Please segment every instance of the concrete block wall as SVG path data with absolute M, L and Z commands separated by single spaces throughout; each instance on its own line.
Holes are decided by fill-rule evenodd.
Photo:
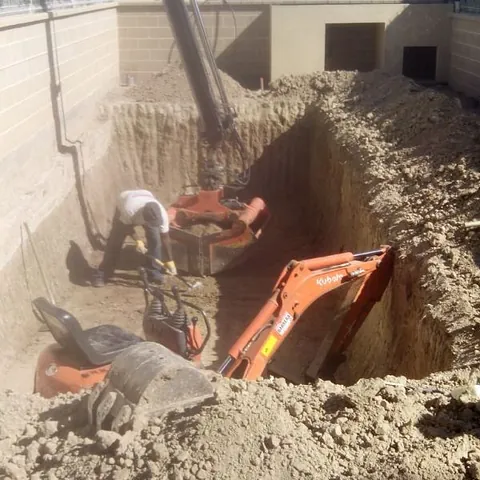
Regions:
M 84 128 L 85 112 L 95 101 L 118 83 L 118 44 L 116 10 L 113 4 L 107 7 L 91 7 L 57 13 L 50 17 L 42 13 L 31 15 L 5 17 L 0 20 L 0 164 L 3 172 L 0 178 L 0 268 L 10 257 L 18 245 L 20 222 L 29 220 L 34 224 L 38 223 L 58 201 L 46 185 L 53 176 L 60 182 L 56 192 L 71 189 L 74 180 L 67 182 L 61 165 L 56 164 L 54 157 L 58 154 L 57 141 L 64 144 L 77 139 Z M 42 190 L 49 191 L 47 198 L 41 194 Z M 51 89 L 57 83 L 58 90 Z
M 111 139 L 110 123 L 99 114 L 96 102 L 119 83 L 118 38 L 116 4 L 70 9 L 49 14 L 41 13 L 0 17 L 0 270 L 2 274 L 0 285 L 0 364 L 7 366 L 9 360 L 29 341 L 38 324 L 32 314 L 30 300 L 39 295 L 47 296 L 23 223 L 29 226 L 44 270 L 50 282 L 55 284 L 55 301 L 61 301 L 71 287 L 65 268 L 69 241 L 76 240 L 87 249 L 89 245 L 85 216 L 84 198 L 91 197 L 91 190 L 85 194 L 82 175 L 91 170 L 106 154 Z
M 3 157 L 40 130 L 53 124 L 50 91 L 51 69 L 48 47 L 48 29 L 50 32 L 54 59 L 57 79 L 61 84 L 65 111 L 66 113 L 97 91 L 105 88 L 105 84 L 111 85 L 112 80 L 118 77 L 118 48 L 115 8 L 88 11 L 74 15 L 56 15 L 50 22 L 45 14 L 21 17 L 5 17 L 0 24 L 0 117 L 0 150 Z
M 470 96 L 480 98 L 480 15 L 464 14 L 452 14 L 451 49 L 449 79 L 449 84 L 456 90 Z
M 248 87 L 259 88 L 261 76 L 268 82 L 270 50 L 269 5 L 234 5 L 231 9 L 223 5 L 213 3 L 201 6 L 201 12 L 210 42 L 220 68 Z M 158 2 L 143 2 L 141 3 L 121 3 L 118 13 L 121 78 L 125 81 L 126 75 L 130 75 L 139 80 L 144 80 L 161 71 L 168 63 L 181 61 L 180 59 L 165 11 Z

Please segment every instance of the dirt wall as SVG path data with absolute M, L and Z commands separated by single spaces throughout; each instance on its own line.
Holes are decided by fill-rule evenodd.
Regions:
M 163 104 L 141 104 L 113 101 L 101 108 L 91 130 L 84 131 L 82 149 L 90 168 L 80 176 L 81 180 L 36 228 L 32 228 L 35 245 L 56 301 L 61 303 L 70 293 L 73 284 L 85 283 L 91 266 L 99 262 L 114 210 L 116 195 L 125 188 L 149 188 L 166 204 L 174 200 L 185 186 L 197 183 L 198 163 L 203 154 L 198 145 L 198 117 L 194 107 Z M 305 150 L 305 129 L 296 127 L 285 137 L 292 124 L 303 116 L 304 109 L 296 104 L 262 105 L 247 103 L 238 106 L 240 134 L 247 139 L 248 158 L 257 160 L 252 175 L 252 190 L 270 198 L 274 195 L 293 195 L 302 181 L 301 175 L 294 175 L 295 161 L 303 165 L 296 154 Z M 0 341 L 2 362 L 12 361 L 17 351 L 34 338 L 39 324 L 31 312 L 30 300 L 38 296 L 48 296 L 25 233 L 22 258 L 21 247 L 1 273 L 9 280 L 3 283 L 0 307 Z M 230 144 L 224 144 L 215 152 L 220 161 L 225 161 L 229 173 L 241 168 L 240 159 Z M 101 158 L 94 157 L 103 151 L 105 141 L 109 147 Z
M 195 107 L 184 105 L 149 103 L 117 103 L 111 110 L 115 125 L 115 136 L 112 140 L 110 155 L 116 158 L 121 171 L 132 173 L 131 186 L 142 185 L 155 191 L 165 203 L 173 201 L 185 185 L 198 184 L 198 167 L 205 157 L 205 152 L 199 145 L 199 125 Z M 252 167 L 252 182 L 251 189 L 267 197 L 295 194 L 304 182 L 307 174 L 308 138 L 310 131 L 300 124 L 305 112 L 304 103 L 278 102 L 274 104 L 246 101 L 235 106 L 238 116 L 237 125 L 240 136 L 245 142 L 247 160 Z M 225 180 L 233 180 L 236 172 L 242 171 L 242 162 L 236 147 L 229 142 L 223 142 L 212 155 L 226 167 Z M 273 177 L 276 182 L 267 182 Z
M 348 361 L 337 371 L 337 377 L 348 384 L 362 377 L 382 376 L 391 373 L 420 379 L 431 372 L 448 368 L 452 361 L 452 346 L 440 318 L 429 315 L 426 307 L 433 293 L 434 285 L 429 288 L 427 279 L 421 278 L 425 271 L 425 261 L 418 257 L 406 254 L 401 242 L 390 232 L 394 217 L 382 216 L 380 205 L 389 199 L 379 184 L 374 188 L 368 162 L 354 145 L 353 141 L 342 141 L 335 126 L 326 115 L 318 112 L 310 166 L 310 218 L 323 253 L 332 254 L 342 249 L 349 251 L 364 251 L 388 244 L 397 249 L 394 276 L 380 303 L 376 305 L 357 335 L 348 353 Z M 373 205 L 379 207 L 374 212 Z

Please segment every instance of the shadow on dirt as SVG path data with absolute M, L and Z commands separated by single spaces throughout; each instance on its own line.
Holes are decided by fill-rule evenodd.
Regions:
M 89 285 L 90 279 L 92 278 L 93 268 L 89 264 L 84 255 L 79 245 L 75 241 L 70 241 L 70 247 L 66 259 L 66 267 L 69 273 L 69 280 L 73 285 L 85 286 Z
M 452 438 L 462 435 L 471 435 L 480 438 L 480 415 L 476 403 L 465 403 L 450 399 L 447 404 L 443 397 L 427 401 L 425 405 L 429 412 L 423 415 L 418 421 L 416 425 L 419 430 L 428 438 L 432 438 L 436 437 L 445 439 Z

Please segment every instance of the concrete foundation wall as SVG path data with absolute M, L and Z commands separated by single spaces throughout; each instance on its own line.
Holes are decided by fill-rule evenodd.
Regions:
M 88 244 L 84 218 L 88 215 L 87 195 L 81 190 L 82 184 L 81 178 L 107 151 L 110 137 L 109 126 L 96 111 L 96 102 L 118 84 L 118 46 L 116 4 L 67 10 L 48 15 L 43 13 L 5 17 L 0 20 L 0 192 L 0 269 L 4 278 L 0 287 L 0 343 L 4 353 L 26 338 L 25 332 L 36 328 L 29 303 L 30 296 L 47 295 L 23 226 L 25 221 L 33 233 L 41 260 L 49 276 L 58 280 L 56 294 L 63 295 L 68 288 L 65 275 L 65 256 L 70 232 L 76 229 L 83 232 L 82 242 Z M 62 203 L 69 211 L 60 223 L 54 213 Z M 40 233 L 47 218 L 51 228 Z M 71 198 L 68 208 L 64 202 L 67 197 Z
M 449 80 L 449 84 L 456 90 L 471 96 L 480 97 L 480 16 L 476 15 L 460 14 L 452 14 L 451 50 Z
M 201 5 L 201 11 L 207 33 L 219 67 L 246 86 L 259 88 L 261 76 L 268 80 L 270 39 L 269 26 L 269 7 L 265 5 L 234 5 L 231 9 L 223 5 Z M 160 72 L 168 63 L 181 61 L 171 30 L 166 13 L 158 2 L 143 2 L 141 3 L 122 3 L 118 12 L 121 75 L 124 82 L 127 75 L 131 75 L 137 80 L 149 79 L 153 74 Z
M 396 74 L 402 74 L 403 54 L 403 46 L 437 46 L 437 64 L 436 81 L 447 81 L 448 77 L 450 22 L 449 15 L 451 4 L 424 5 L 388 4 L 373 4 L 369 5 L 271 5 L 271 79 L 273 80 L 284 74 L 301 74 L 325 70 L 325 33 L 327 24 L 380 23 L 385 24 L 384 39 L 380 41 L 381 54 L 376 62 L 387 71 Z

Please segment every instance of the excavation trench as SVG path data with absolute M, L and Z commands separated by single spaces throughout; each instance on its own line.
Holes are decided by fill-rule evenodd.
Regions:
M 257 101 L 237 105 L 239 134 L 246 140 L 249 157 L 255 159 L 251 172 L 251 182 L 245 195 L 258 195 L 265 199 L 272 211 L 273 220 L 259 245 L 259 250 L 251 261 L 234 271 L 203 280 L 203 287 L 187 299 L 202 307 L 213 320 L 213 338 L 203 358 L 207 367 L 216 367 L 226 354 L 229 347 L 267 299 L 281 268 L 290 260 L 332 254 L 341 251 L 367 251 L 396 241 L 388 236 L 385 220 L 372 211 L 371 196 L 360 157 L 341 145 L 328 118 L 317 108 L 306 108 L 303 102 L 280 102 L 261 105 Z M 70 241 L 65 261 L 56 254 L 59 267 L 49 269 L 50 274 L 57 272 L 57 285 L 62 283 L 60 265 L 67 265 L 69 283 L 74 285 L 71 296 L 62 303 L 86 326 L 113 323 L 141 334 L 142 295 L 130 255 L 124 255 L 115 283 L 99 291 L 84 285 L 91 265 L 99 261 L 101 252 L 90 249 L 85 241 L 83 229 L 87 221 L 106 237 L 112 215 L 115 196 L 122 188 L 149 187 L 165 204 L 173 201 L 185 185 L 196 184 L 198 176 L 198 123 L 194 108 L 155 104 L 118 103 L 107 106 L 104 113 L 112 124 L 112 139 L 108 154 L 100 163 L 86 174 L 83 185 L 91 207 L 89 219 L 81 219 L 75 211 L 77 196 L 74 191 L 39 228 L 38 237 L 47 238 L 69 217 L 74 228 L 62 229 L 62 237 Z M 404 251 L 396 261 L 394 276 L 381 302 L 375 306 L 348 351 L 347 360 L 337 371 L 338 382 L 351 383 L 362 377 L 382 376 L 391 373 L 417 378 L 452 365 L 452 356 L 447 337 L 439 322 L 429 314 L 426 305 L 431 294 L 425 284 L 423 265 Z M 279 352 L 274 362 L 276 372 L 301 383 L 303 371 L 312 360 L 335 312 L 339 299 L 325 298 L 311 307 Z M 48 333 L 39 333 L 23 357 L 27 377 L 33 374 L 36 353 L 52 340 Z M 240 161 L 230 145 L 225 145 L 217 153 L 219 160 L 225 163 L 228 174 L 240 167 Z M 30 331 L 39 325 L 29 324 Z

